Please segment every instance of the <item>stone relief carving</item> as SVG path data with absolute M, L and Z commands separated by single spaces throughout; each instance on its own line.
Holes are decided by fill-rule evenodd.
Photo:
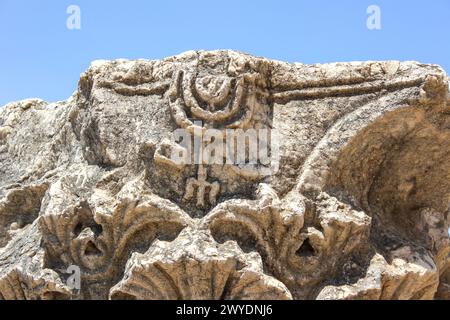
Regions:
M 409 62 L 340 63 L 325 65 L 286 64 L 231 51 L 189 52 L 159 61 L 97 61 L 81 76 L 77 93 L 65 103 L 48 104 L 37 99 L 8 104 L 0 114 L 0 299 L 419 299 L 449 298 L 450 243 L 447 231 L 449 219 L 450 168 L 444 160 L 450 156 L 448 79 L 440 67 Z M 170 154 L 192 151 L 171 135 L 179 128 L 199 139 L 208 129 L 227 136 L 231 130 L 273 129 L 279 132 L 279 147 L 271 138 L 270 153 L 279 152 L 279 169 L 271 174 L 263 174 L 267 164 L 240 165 L 235 163 L 175 162 Z M 68 281 L 67 268 L 79 266 L 81 288 L 72 288 Z M 197 145 L 205 149 L 214 142 L 206 138 Z

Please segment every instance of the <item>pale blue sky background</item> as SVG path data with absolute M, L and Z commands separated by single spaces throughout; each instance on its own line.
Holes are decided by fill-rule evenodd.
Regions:
M 419 60 L 423 62 L 441 64 L 446 70 L 450 70 L 450 0 L 327 0 L 293 1 L 274 0 L 180 1 L 171 0 L 157 1 L 129 0 L 125 1 L 79 0 L 0 0 L 0 104 L 29 97 L 40 97 L 49 101 L 64 100 L 75 91 L 79 75 L 94 59 L 137 58 L 160 58 L 180 53 L 190 49 L 213 49 L 230 48 L 261 56 L 282 60 L 309 63 L 358 60 Z M 372 4 L 380 5 L 382 12 L 382 31 L 371 31 L 366 28 L 366 8 Z M 81 7 L 82 30 L 67 30 L 66 25 L 66 9 L 71 3 Z

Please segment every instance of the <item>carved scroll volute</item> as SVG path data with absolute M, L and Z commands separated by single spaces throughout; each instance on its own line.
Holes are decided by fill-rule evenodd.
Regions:
M 108 245 L 103 238 L 99 237 L 102 229 L 101 225 L 95 222 L 93 214 L 91 210 L 86 202 L 79 202 L 79 203 L 68 207 L 60 214 L 45 214 L 40 217 L 39 224 L 41 230 L 43 234 L 44 243 L 50 260 L 56 262 L 56 260 L 65 264 L 66 266 L 75 265 L 82 267 L 86 270 L 101 270 L 110 256 Z

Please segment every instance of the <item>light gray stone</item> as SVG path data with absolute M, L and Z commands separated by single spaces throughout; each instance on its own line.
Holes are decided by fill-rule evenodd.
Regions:
M 136 60 L 96 61 L 81 76 L 77 90 L 68 101 L 53 103 L 33 99 L 10 103 L 0 110 L 0 299 L 450 299 L 450 246 L 448 233 L 450 194 L 450 105 L 448 79 L 441 67 L 413 62 L 360 62 L 317 65 L 291 64 L 259 58 L 233 51 L 193 51 L 159 61 Z M 279 170 L 273 175 L 262 175 L 263 164 L 244 167 L 233 164 L 181 165 L 173 162 L 167 153 L 180 145 L 171 140 L 173 131 L 182 128 L 190 132 L 212 128 L 223 132 L 228 129 L 276 129 L 279 134 Z M 72 285 L 71 265 L 80 269 L 80 289 Z

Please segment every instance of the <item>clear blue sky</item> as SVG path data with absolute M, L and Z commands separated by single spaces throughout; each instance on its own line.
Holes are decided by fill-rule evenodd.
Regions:
M 84 0 L 42 0 L 38 1 L 22 0 L 0 0 L 0 104 L 29 97 L 40 97 L 49 101 L 64 100 L 75 91 L 79 75 L 94 59 L 137 58 L 155 59 L 177 54 L 190 49 L 234 49 L 260 56 L 294 62 L 313 63 L 358 60 L 384 60 L 388 59 L 413 60 L 439 64 L 450 72 L 450 0 L 329 0 L 289 1 L 277 0 L 177 1 L 173 0 L 155 1 L 133 0 L 122 1 Z M 366 26 L 366 9 L 373 3 L 381 8 L 382 30 L 368 30 Z M 77 4 L 81 10 L 81 30 L 70 30 L 66 28 L 67 6 Z

